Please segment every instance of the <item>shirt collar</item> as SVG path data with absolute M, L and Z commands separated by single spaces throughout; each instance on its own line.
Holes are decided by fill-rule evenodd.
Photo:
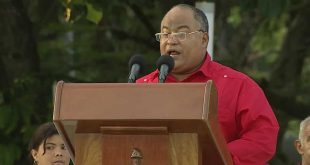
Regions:
M 204 61 L 200 68 L 188 77 L 190 77 L 194 75 L 198 75 L 196 74 L 202 73 L 206 78 L 210 78 L 211 76 L 211 74 L 209 70 L 210 68 L 208 67 L 212 64 L 210 64 L 211 62 L 211 58 L 209 54 L 207 53 L 209 52 L 206 52 Z M 159 73 L 159 72 L 157 68 L 154 75 L 153 73 L 153 79 L 157 78 Z M 170 76 L 169 74 L 168 77 Z
M 201 72 L 203 73 L 205 77 L 210 77 L 211 74 L 209 70 L 210 68 L 211 58 L 209 54 L 208 53 L 207 51 L 205 57 L 205 58 L 203 63 L 200 68 L 199 68 L 197 72 Z

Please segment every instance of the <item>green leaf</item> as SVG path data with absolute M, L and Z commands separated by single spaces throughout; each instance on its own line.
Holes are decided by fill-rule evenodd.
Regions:
M 98 10 L 95 8 L 94 8 L 92 4 L 88 3 L 86 4 L 87 8 L 87 12 L 86 19 L 96 24 L 98 24 L 100 20 L 101 20 L 103 15 L 102 12 L 103 11 Z
M 228 22 L 235 28 L 239 26 L 241 22 L 241 14 L 240 7 L 239 7 L 235 6 L 237 7 L 232 7 L 230 13 L 230 15 L 227 19 Z

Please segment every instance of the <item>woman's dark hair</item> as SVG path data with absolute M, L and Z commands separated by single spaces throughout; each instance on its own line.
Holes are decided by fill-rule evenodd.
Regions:
M 57 130 L 52 122 L 48 122 L 39 126 L 34 133 L 29 143 L 28 149 L 30 154 L 29 153 L 29 158 L 31 162 L 31 163 L 35 161 L 34 160 L 32 156 L 31 151 L 32 149 L 37 150 L 38 150 L 40 145 L 43 143 L 43 147 L 44 151 L 43 154 L 45 154 L 45 148 L 46 140 L 50 137 L 54 135 L 58 135 L 58 134 Z

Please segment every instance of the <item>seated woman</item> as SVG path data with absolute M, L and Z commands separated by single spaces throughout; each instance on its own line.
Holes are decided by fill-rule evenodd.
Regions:
M 67 151 L 63 141 L 52 122 L 48 122 L 39 126 L 33 135 L 32 139 L 30 141 L 29 146 L 29 150 L 30 154 L 29 157 L 31 162 L 36 165 L 49 165 L 53 164 L 62 165 L 69 165 L 70 161 L 70 159 L 68 151 Z

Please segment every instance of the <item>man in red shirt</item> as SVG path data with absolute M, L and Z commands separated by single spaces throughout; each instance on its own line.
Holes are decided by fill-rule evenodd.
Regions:
M 235 165 L 262 165 L 272 158 L 275 152 L 279 127 L 273 112 L 263 92 L 255 82 L 245 75 L 211 60 L 207 52 L 208 38 L 208 22 L 206 17 L 202 11 L 191 6 L 182 4 L 174 7 L 165 15 L 161 23 L 161 32 L 156 34 L 156 38 L 160 43 L 160 53 L 163 55 L 169 55 L 174 59 L 175 65 L 171 72 L 167 75 L 166 83 L 187 82 L 206 82 L 209 80 L 214 80 L 218 93 L 218 119 L 220 123 L 222 131 L 227 142 L 233 161 Z M 157 70 L 137 80 L 138 83 L 158 83 L 158 70 Z

